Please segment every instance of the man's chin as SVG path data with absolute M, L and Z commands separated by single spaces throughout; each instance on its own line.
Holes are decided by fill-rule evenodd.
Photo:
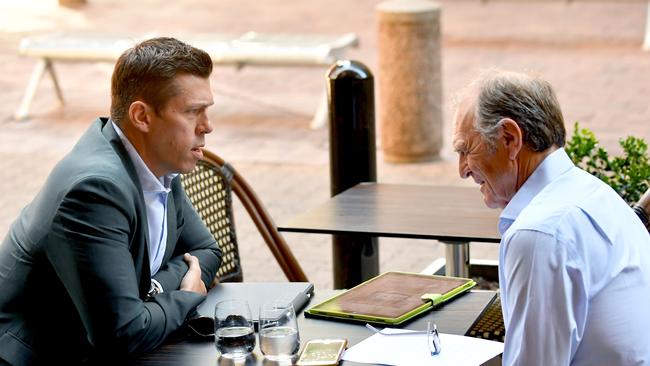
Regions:
M 195 167 L 194 165 L 193 167 L 185 169 L 179 172 L 181 174 L 187 174 L 191 173 L 194 169 Z
M 504 207 L 506 207 L 499 202 L 498 202 L 490 195 L 485 195 L 484 193 L 483 198 L 484 202 L 487 207 L 491 209 L 499 209 Z
M 179 169 L 178 168 L 178 173 L 183 174 L 187 174 L 192 172 L 195 168 L 198 162 L 199 161 L 194 161 L 191 163 L 189 163 Z

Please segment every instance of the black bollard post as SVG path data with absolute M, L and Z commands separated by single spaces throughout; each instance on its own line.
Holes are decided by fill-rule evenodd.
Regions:
M 334 64 L 328 72 L 329 125 L 331 196 L 334 196 L 361 182 L 376 182 L 375 116 L 374 99 L 374 78 L 369 69 L 363 64 L 357 61 L 341 60 Z M 363 235 L 333 235 L 333 272 L 335 289 L 350 288 L 378 274 L 379 267 L 377 238 Z

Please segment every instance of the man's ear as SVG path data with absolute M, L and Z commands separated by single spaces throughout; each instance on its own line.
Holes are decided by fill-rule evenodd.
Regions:
M 150 128 L 150 123 L 151 121 L 150 116 L 151 110 L 150 106 L 145 103 L 141 101 L 133 101 L 129 107 L 128 113 L 132 125 L 137 129 L 142 132 L 148 132 Z
M 502 133 L 501 137 L 508 154 L 509 159 L 512 160 L 516 159 L 516 158 L 523 146 L 523 135 L 522 131 L 515 121 L 509 118 L 505 118 L 500 121 Z

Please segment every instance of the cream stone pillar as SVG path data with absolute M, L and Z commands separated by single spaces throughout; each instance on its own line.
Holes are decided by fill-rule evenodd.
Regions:
M 378 109 L 381 128 L 381 144 L 385 161 L 397 163 L 426 161 L 438 158 L 442 143 L 442 91 L 441 68 L 440 6 L 434 2 L 423 0 L 393 0 L 380 3 L 377 7 L 378 25 L 378 75 L 379 97 Z
M 86 0 L 58 0 L 58 2 L 60 6 L 73 7 L 79 7 L 87 4 Z

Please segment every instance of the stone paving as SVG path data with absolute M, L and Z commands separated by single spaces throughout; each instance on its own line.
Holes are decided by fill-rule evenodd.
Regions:
M 244 31 L 336 34 L 356 31 L 362 44 L 347 55 L 365 63 L 376 73 L 376 29 L 374 9 L 378 1 L 363 0 L 293 1 L 192 0 L 131 2 L 114 0 L 89 1 L 83 8 L 61 9 L 43 0 L 10 0 L 0 3 L 0 87 L 3 91 L 0 103 L 0 169 L 5 177 L 0 182 L 0 235 L 4 235 L 21 208 L 31 200 L 56 162 L 67 152 L 93 119 L 108 112 L 111 65 L 103 63 L 55 64 L 67 103 L 59 107 L 50 80 L 45 79 L 37 92 L 30 119 L 17 123 L 11 117 L 18 105 L 35 61 L 17 56 L 17 45 L 22 36 L 55 30 L 86 30 L 95 32 L 175 35 L 194 32 L 240 33 Z M 485 68 L 494 67 L 532 72 L 542 75 L 555 86 L 569 128 L 575 120 L 592 129 L 605 147 L 618 153 L 617 139 L 632 134 L 650 141 L 650 52 L 641 51 L 647 5 L 643 2 L 487 2 L 473 1 L 442 1 L 442 39 L 445 147 L 438 162 L 393 165 L 384 163 L 379 150 L 378 181 L 438 185 L 473 185 L 458 178 L 453 154 L 449 142 L 452 95 Z M 207 146 L 227 159 L 248 179 L 278 223 L 326 200 L 329 192 L 327 129 L 310 130 L 308 124 L 321 96 L 325 68 L 243 68 L 218 67 L 212 79 L 216 105 L 209 111 L 216 129 L 207 139 Z M 380 239 L 380 270 L 419 270 L 444 253 L 443 245 L 433 241 L 392 239 Z M 250 222 L 240 211 L 236 217 L 246 281 L 281 281 L 285 279 Z M 328 235 L 284 234 L 312 282 L 321 288 L 332 288 L 331 249 Z M 472 244 L 472 258 L 497 259 L 498 247 L 492 244 Z M 25 3 L 39 4 L 27 11 Z

